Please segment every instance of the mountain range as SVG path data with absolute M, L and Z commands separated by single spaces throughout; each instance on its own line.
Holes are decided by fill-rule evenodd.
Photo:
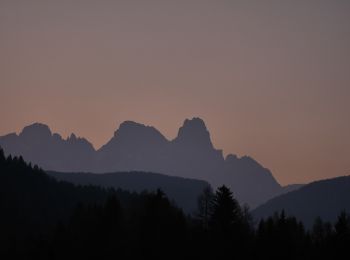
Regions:
M 99 173 L 137 171 L 160 173 L 175 176 L 208 181 L 214 187 L 224 184 L 231 188 L 238 200 L 242 203 L 246 203 L 253 208 L 273 197 L 294 189 L 290 187 L 285 189 L 276 181 L 271 172 L 249 156 L 238 157 L 230 153 L 225 158 L 222 151 L 215 148 L 212 143 L 209 132 L 203 120 L 199 118 L 192 119 L 186 119 L 180 128 L 175 139 L 171 140 L 166 139 L 156 128 L 131 121 L 126 121 L 122 123 L 108 142 L 96 151 L 93 146 L 87 139 L 78 137 L 74 133 L 65 139 L 56 133 L 52 133 L 49 127 L 45 124 L 37 123 L 24 127 L 20 134 L 12 133 L 0 137 L 0 144 L 7 154 L 22 155 L 24 159 L 38 165 L 46 170 L 65 172 L 90 172 Z

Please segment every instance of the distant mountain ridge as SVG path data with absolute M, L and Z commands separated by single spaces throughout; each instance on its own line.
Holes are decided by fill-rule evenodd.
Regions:
M 2 146 L 6 154 L 17 155 L 22 155 L 26 160 L 39 165 L 44 169 L 54 169 L 58 171 L 86 171 L 92 167 L 96 152 L 91 143 L 83 138 L 78 138 L 72 133 L 67 139 L 63 139 L 59 134 L 51 132 L 50 128 L 46 125 L 39 123 L 35 123 L 31 125 L 24 127 L 20 134 L 13 133 L 0 137 L 0 146 Z
M 281 212 L 283 209 L 287 215 L 293 215 L 303 222 L 307 227 L 311 227 L 317 217 L 321 217 L 325 221 L 335 222 L 340 212 L 344 210 L 350 213 L 350 176 L 344 176 L 313 182 L 303 186 L 298 189 L 279 196 L 272 199 L 257 208 L 253 211 L 253 214 L 256 219 L 265 218 L 272 215 L 276 212 Z
M 185 120 L 179 130 L 176 138 L 168 141 L 156 128 L 131 121 L 123 122 L 108 142 L 96 151 L 91 143 L 84 138 L 78 138 L 73 134 L 65 140 L 58 133 L 52 133 L 49 127 L 43 124 L 37 123 L 25 127 L 20 134 L 14 133 L 0 137 L 0 144 L 7 154 L 22 155 L 26 160 L 39 165 L 46 170 L 50 170 L 62 172 L 93 172 L 98 173 L 122 171 L 141 171 L 161 173 L 173 176 L 198 179 L 207 181 L 214 187 L 225 184 L 231 188 L 238 199 L 242 202 L 254 207 L 283 192 L 283 188 L 275 179 L 269 170 L 262 166 L 252 158 L 247 156 L 240 158 L 234 155 L 228 155 L 225 159 L 221 150 L 216 150 L 212 143 L 209 132 L 203 120 L 199 118 Z

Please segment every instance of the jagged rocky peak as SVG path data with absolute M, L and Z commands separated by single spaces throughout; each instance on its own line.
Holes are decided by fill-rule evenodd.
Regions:
M 40 123 L 35 123 L 28 126 L 24 127 L 22 131 L 19 136 L 25 138 L 48 138 L 52 136 L 52 133 L 50 129 L 47 125 Z
M 81 137 L 77 137 L 74 133 L 71 133 L 70 136 L 67 137 L 66 141 L 74 143 L 75 142 L 88 142 L 87 139 Z
M 225 161 L 229 163 L 233 162 L 237 162 L 239 159 L 237 155 L 233 154 L 228 154 L 225 159 Z
M 73 146 L 80 147 L 84 147 L 88 149 L 89 151 L 92 150 L 96 151 L 95 150 L 93 146 L 88 140 L 84 138 L 78 137 L 73 133 L 71 133 L 71 135 L 67 137 L 66 142 L 71 145 Z
M 198 146 L 205 147 L 213 147 L 210 137 L 210 134 L 203 120 L 197 117 L 194 118 L 185 120 L 182 127 L 180 127 L 178 134 L 174 141 L 176 143 L 185 143 Z
M 77 137 L 74 133 L 71 133 L 70 136 L 67 137 L 66 141 L 70 143 L 85 142 L 86 142 L 88 141 L 84 138 Z
M 76 141 L 77 139 L 76 135 L 74 133 L 70 133 L 72 134 L 66 139 L 72 141 Z

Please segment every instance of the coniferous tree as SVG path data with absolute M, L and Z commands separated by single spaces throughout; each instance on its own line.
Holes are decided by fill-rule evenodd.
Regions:
M 208 187 L 205 187 L 201 195 L 199 196 L 198 201 L 198 211 L 197 216 L 201 223 L 204 229 L 207 229 L 208 227 L 209 220 L 211 213 L 213 200 L 214 198 L 214 194 L 212 189 L 211 186 L 206 186 Z
M 342 256 L 342 252 L 343 252 L 347 251 L 350 243 L 350 216 L 344 211 L 342 211 L 338 217 L 337 221 L 334 226 L 335 230 L 335 242 L 334 240 L 335 246 L 335 250 L 336 254 L 338 257 Z
M 2 163 L 6 160 L 4 152 L 2 148 L 0 146 L 0 163 Z
M 240 206 L 237 200 L 233 197 L 233 193 L 224 185 L 219 187 L 216 192 L 213 201 L 211 220 L 212 227 L 217 231 L 223 235 L 228 237 L 232 233 L 234 229 L 239 227 L 242 223 L 242 211 Z
M 337 221 L 335 224 L 335 230 L 337 235 L 342 236 L 349 236 L 350 234 L 350 216 L 344 211 L 342 211 L 338 217 Z

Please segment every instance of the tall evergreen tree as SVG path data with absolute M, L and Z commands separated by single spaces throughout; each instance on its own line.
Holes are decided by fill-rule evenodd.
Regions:
M 340 257 L 342 253 L 348 249 L 350 242 L 350 216 L 344 211 L 342 211 L 338 217 L 337 221 L 334 226 L 335 230 L 335 242 L 336 250 L 335 250 L 337 257 Z
M 204 229 L 207 229 L 208 228 L 209 218 L 211 213 L 212 205 L 214 197 L 214 194 L 212 189 L 211 186 L 206 186 L 208 187 L 205 187 L 201 195 L 199 196 L 198 201 L 198 209 L 197 216 L 201 222 Z
M 337 221 L 335 224 L 335 230 L 337 234 L 337 235 L 342 236 L 349 236 L 350 234 L 350 216 L 344 211 L 342 211 L 338 217 Z
M 4 162 L 6 160 L 4 152 L 2 148 L 0 146 L 0 163 Z
M 233 230 L 241 225 L 242 221 L 242 211 L 240 206 L 237 200 L 233 197 L 233 193 L 224 185 L 219 187 L 216 192 L 213 201 L 213 209 L 211 219 L 211 223 L 214 229 L 225 235 L 229 235 Z

